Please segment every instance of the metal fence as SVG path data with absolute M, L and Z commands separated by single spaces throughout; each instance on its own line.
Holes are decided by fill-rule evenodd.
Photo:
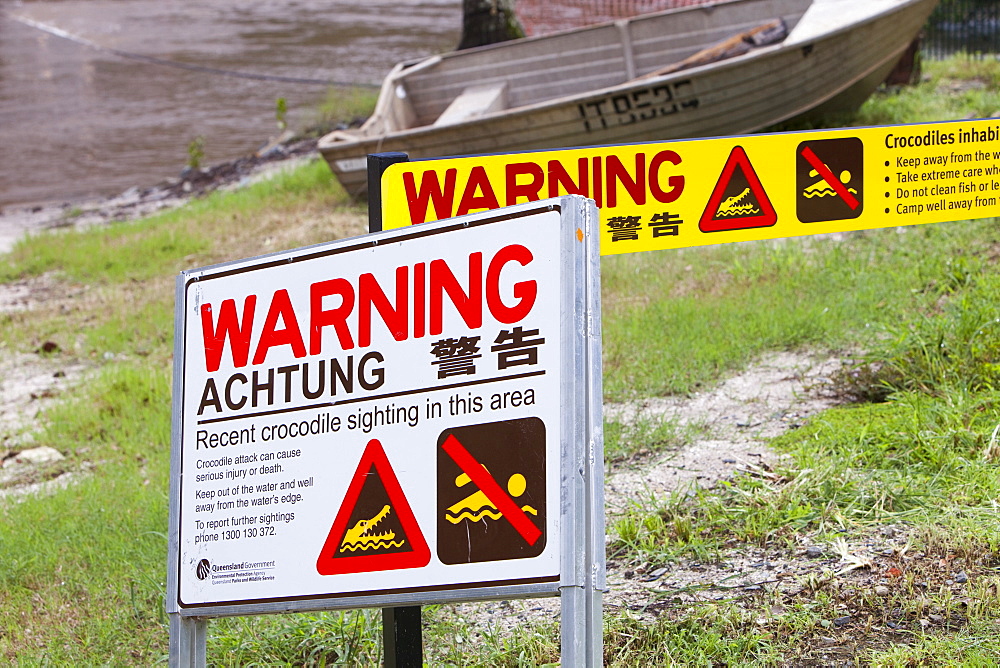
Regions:
M 925 29 L 922 47 L 923 56 L 934 58 L 943 58 L 959 52 L 975 57 L 996 57 L 1000 52 L 1000 0 L 942 0 L 931 16 Z
M 1000 55 L 1000 0 L 940 0 L 924 31 L 921 52 L 927 58 L 942 58 L 957 53 L 964 53 L 974 57 L 991 57 Z M 516 13 L 528 35 L 539 35 L 570 27 L 577 27 L 676 7 L 705 4 L 713 0 L 515 0 Z
M 626 18 L 641 14 L 694 5 L 708 4 L 714 0 L 515 0 L 516 13 L 527 35 L 532 36 L 547 34 L 552 32 Z

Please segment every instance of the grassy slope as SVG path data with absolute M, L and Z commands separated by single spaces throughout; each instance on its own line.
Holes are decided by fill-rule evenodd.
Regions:
M 694 390 L 744 365 L 763 350 L 789 348 L 864 349 L 889 365 L 865 367 L 873 381 L 894 383 L 890 402 L 836 410 L 779 444 L 794 457 L 784 476 L 792 483 L 767 489 L 751 480 L 693 499 L 669 499 L 638 517 L 632 553 L 677 558 L 704 543 L 788 541 L 790 530 L 821 537 L 833 527 L 859 533 L 888 518 L 909 520 L 928 544 L 992 557 L 997 551 L 990 503 L 996 496 L 990 434 L 996 422 L 997 281 L 994 277 L 999 235 L 991 221 L 849 235 L 845 240 L 822 239 L 716 247 L 604 259 L 606 389 L 610 399 Z M 0 507 L 0 655 L 21 665 L 146 665 L 162 659 L 167 645 L 163 610 L 173 277 L 180 269 L 361 233 L 365 225 L 360 211 L 344 204 L 324 165 L 316 164 L 277 182 L 196 202 L 178 212 L 141 222 L 25 240 L 2 263 L 6 281 L 45 275 L 68 295 L 27 313 L 0 315 L 0 332 L 9 348 L 33 352 L 43 341 L 56 341 L 60 358 L 89 360 L 96 368 L 87 381 L 48 414 L 35 440 L 62 450 L 73 464 L 97 462 L 92 478 L 55 495 Z M 783 643 L 754 629 L 739 609 L 722 607 L 663 617 L 657 624 L 638 626 L 627 618 L 608 619 L 608 663 L 625 666 L 671 655 L 678 661 L 783 664 L 818 621 L 805 614 L 785 620 L 792 641 Z M 370 614 L 289 615 L 213 622 L 209 656 L 220 664 L 372 663 L 379 655 Z M 996 110 L 996 66 L 977 72 L 951 62 L 933 69 L 934 81 L 872 102 L 852 122 L 859 124 L 946 119 Z M 444 662 L 535 664 L 556 657 L 551 629 L 539 629 L 512 640 L 489 636 L 484 642 L 455 644 L 462 628 L 442 610 L 429 610 L 430 636 Z M 961 633 L 915 636 L 874 658 L 885 665 L 958 656 L 996 656 L 995 611 L 976 605 L 977 615 Z M 694 525 L 681 535 L 666 529 L 671 513 Z M 969 632 L 978 632 L 985 642 L 969 642 Z
M 32 311 L 0 316 L 3 339 L 11 348 L 33 351 L 44 341 L 54 341 L 66 362 L 82 359 L 95 367 L 85 382 L 46 415 L 35 442 L 55 447 L 68 456 L 70 468 L 96 462 L 93 476 L 59 494 L 0 507 L 0 655 L 24 665 L 148 665 L 164 658 L 166 647 L 163 606 L 166 533 L 173 312 L 173 277 L 182 269 L 363 233 L 366 224 L 356 208 L 347 205 L 324 164 L 318 161 L 307 168 L 237 193 L 217 194 L 176 211 L 147 220 L 78 232 L 41 235 L 20 243 L 2 264 L 8 282 L 44 274 L 76 296 L 44 302 Z
M 616 527 L 623 539 L 612 549 L 638 563 L 710 558 L 735 545 L 757 546 L 788 555 L 804 542 L 833 544 L 839 537 L 862 542 L 890 522 L 905 527 L 916 561 L 898 555 L 903 575 L 874 573 L 890 586 L 888 596 L 875 597 L 873 586 L 854 591 L 830 576 L 804 585 L 794 598 L 770 593 L 757 603 L 672 610 L 651 627 L 618 620 L 625 628 L 608 632 L 608 663 L 641 663 L 666 655 L 679 665 L 707 665 L 711 661 L 735 665 L 814 665 L 817 643 L 859 645 L 852 660 L 865 665 L 995 665 L 1000 659 L 997 605 L 1000 523 L 997 516 L 1000 402 L 1000 281 L 996 268 L 1000 236 L 995 219 L 852 235 L 847 238 L 699 249 L 657 258 L 636 256 L 605 260 L 606 386 L 613 396 L 689 391 L 746 363 L 747 357 L 767 349 L 804 347 L 838 352 L 866 350 L 862 360 L 839 379 L 844 395 L 882 402 L 854 404 L 831 410 L 773 444 L 789 455 L 773 482 L 747 477 L 710 492 L 675 495 L 623 518 Z M 859 125 L 921 121 L 988 115 L 998 110 L 996 63 L 933 63 L 931 80 L 917 88 L 875 98 L 850 122 Z M 971 583 L 961 597 L 920 559 L 967 569 Z M 865 624 L 841 635 L 830 631 L 831 621 L 848 611 Z M 655 359 L 640 355 L 642 339 L 660 342 Z M 955 620 L 921 626 L 920 619 Z

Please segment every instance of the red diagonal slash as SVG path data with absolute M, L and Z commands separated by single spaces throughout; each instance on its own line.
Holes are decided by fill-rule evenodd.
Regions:
M 845 186 L 819 158 L 815 154 L 810 147 L 806 146 L 801 150 L 801 154 L 812 166 L 816 171 L 834 190 L 845 202 L 853 212 L 860 204 L 854 196 Z
M 449 435 L 442 447 L 446 453 L 450 456 L 475 485 L 479 488 L 525 540 L 530 545 L 534 545 L 542 533 L 528 517 L 525 513 L 498 484 L 482 464 L 475 459 L 457 439 L 454 435 Z

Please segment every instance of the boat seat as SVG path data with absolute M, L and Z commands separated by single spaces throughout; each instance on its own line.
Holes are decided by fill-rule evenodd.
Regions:
M 458 123 L 492 112 L 506 108 L 507 86 L 506 82 L 486 84 L 467 87 L 456 97 L 434 122 L 433 126 L 440 126 Z

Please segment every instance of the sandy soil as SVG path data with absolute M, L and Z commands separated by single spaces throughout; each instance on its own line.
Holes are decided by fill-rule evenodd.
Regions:
M 0 253 L 8 252 L 23 235 L 65 227 L 83 227 L 136 219 L 177 206 L 214 190 L 241 187 L 315 158 L 315 139 L 270 144 L 255 155 L 201 170 L 186 170 L 178 177 L 147 188 L 133 188 L 114 196 L 77 201 L 8 207 L 0 211 Z M 41 412 L 87 371 L 87 364 L 81 363 L 66 366 L 47 354 L 45 342 L 34 353 L 15 353 L 0 342 L 0 498 L 17 499 L 31 493 L 48 493 L 63 487 L 87 472 L 91 466 L 85 462 L 79 470 L 66 470 L 63 454 L 47 446 L 35 446 L 33 434 L 40 425 Z M 47 300 L 66 297 L 66 286 L 56 287 L 46 276 L 0 284 L 0 314 L 30 310 Z
M 759 472 L 770 468 L 776 457 L 764 444 L 769 440 L 802 423 L 805 418 L 832 405 L 830 399 L 808 389 L 821 386 L 840 365 L 838 359 L 817 359 L 796 353 L 774 353 L 765 356 L 746 372 L 724 381 L 718 388 L 687 398 L 656 398 L 630 403 L 605 406 L 605 420 L 629 423 L 641 417 L 662 416 L 684 426 L 698 427 L 705 435 L 682 448 L 635 463 L 620 465 L 608 475 L 606 482 L 606 499 L 609 512 L 620 511 L 636 499 L 656 497 L 688 485 L 709 487 L 739 471 Z

